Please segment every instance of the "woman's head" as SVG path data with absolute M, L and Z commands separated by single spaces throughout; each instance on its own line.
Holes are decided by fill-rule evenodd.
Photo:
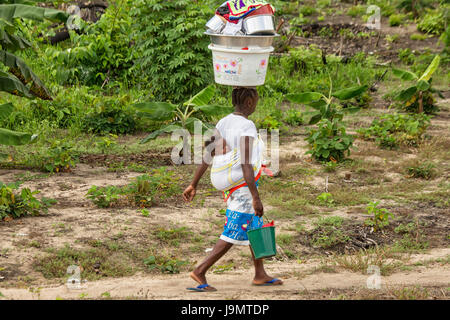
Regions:
M 243 87 L 233 88 L 232 97 L 232 103 L 236 110 L 243 113 L 247 115 L 247 116 L 251 114 L 255 111 L 256 107 L 259 97 L 256 89 Z

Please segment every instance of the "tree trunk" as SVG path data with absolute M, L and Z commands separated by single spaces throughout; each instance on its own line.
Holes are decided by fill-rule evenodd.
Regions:
M 419 108 L 418 113 L 423 113 L 423 93 L 421 90 L 419 93 Z

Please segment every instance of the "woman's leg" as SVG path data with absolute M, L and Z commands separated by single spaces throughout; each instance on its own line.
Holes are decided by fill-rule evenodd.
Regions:
M 205 284 L 207 283 L 205 274 L 211 266 L 215 263 L 231 248 L 233 244 L 220 239 L 219 239 L 208 257 L 201 263 L 197 266 L 191 274 L 191 276 L 193 279 L 201 284 Z
M 255 276 L 253 282 L 255 284 L 263 284 L 274 279 L 274 278 L 269 276 L 266 272 L 264 268 L 263 259 L 255 259 L 255 257 L 253 251 L 250 246 L 250 249 L 255 268 Z M 272 284 L 282 284 L 281 280 L 280 280 Z

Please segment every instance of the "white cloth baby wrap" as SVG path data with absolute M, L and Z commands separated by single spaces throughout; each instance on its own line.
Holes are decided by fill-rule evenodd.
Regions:
M 241 165 L 241 157 L 239 148 L 234 148 L 233 150 L 223 155 L 216 155 L 213 159 L 211 173 L 211 181 L 213 186 L 218 190 L 225 191 L 237 186 L 245 182 Z M 255 177 L 261 169 L 263 158 L 264 143 L 259 136 L 258 139 L 254 139 L 251 163 L 253 167 Z

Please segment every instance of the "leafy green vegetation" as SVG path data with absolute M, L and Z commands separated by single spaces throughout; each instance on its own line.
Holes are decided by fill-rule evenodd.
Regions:
M 404 108 L 408 111 L 412 111 L 430 113 L 436 111 L 432 94 L 438 92 L 442 96 L 440 93 L 431 86 L 433 73 L 435 73 L 438 68 L 440 61 L 440 56 L 436 55 L 433 60 L 422 75 L 420 77 L 414 73 L 407 71 L 394 68 L 392 70 L 394 75 L 405 81 L 415 81 L 414 85 L 400 91 L 394 99 L 404 103 Z
M 169 1 L 161 0 L 141 0 L 133 2 L 132 15 L 136 32 L 135 36 L 139 58 L 134 67 L 135 71 L 144 75 L 142 81 L 148 84 L 157 100 L 162 101 L 180 102 L 207 85 L 212 80 L 212 71 L 208 46 L 210 40 L 203 35 L 206 23 L 210 17 L 212 10 L 210 5 L 213 1 L 194 2 L 186 0 Z
M 335 216 L 332 216 L 324 218 L 322 217 L 317 219 L 314 223 L 314 228 L 308 232 L 311 238 L 310 242 L 313 247 L 319 247 L 324 249 L 348 242 L 350 238 L 346 235 L 342 227 L 344 220 L 343 218 Z
M 211 128 L 207 121 L 212 117 L 221 115 L 231 112 L 234 108 L 218 105 L 208 105 L 216 92 L 214 86 L 210 85 L 179 106 L 170 103 L 162 102 L 149 102 L 139 103 L 134 106 L 139 112 L 139 115 L 146 117 L 154 121 L 163 122 L 171 122 L 167 125 L 163 125 L 160 129 L 153 132 L 141 141 L 145 143 L 163 133 L 168 133 L 183 129 L 193 132 L 195 123 L 200 124 L 200 129 Z
M 384 208 L 380 208 L 378 207 L 379 203 L 379 201 L 375 201 L 377 202 L 372 202 L 367 205 L 367 214 L 373 216 L 371 217 L 365 221 L 365 224 L 373 227 L 375 231 L 377 231 L 389 225 L 389 219 L 394 217 L 394 215 L 386 209 Z
M 40 193 L 39 191 L 32 191 L 28 188 L 23 188 L 18 192 L 19 184 L 5 184 L 0 182 L 0 220 L 8 220 L 30 215 L 34 216 L 47 213 L 50 206 L 55 203 L 55 200 L 47 198 L 38 199 L 34 196 Z
M 180 190 L 180 186 L 174 180 L 174 171 L 168 171 L 163 167 L 151 170 L 149 174 L 145 174 L 137 177 L 130 183 L 124 187 L 108 186 L 104 187 L 92 186 L 86 195 L 86 197 L 94 202 L 98 206 L 102 208 L 112 207 L 122 204 L 130 204 L 139 207 L 150 207 L 175 195 L 179 194 Z
M 309 135 L 306 139 L 310 146 L 308 153 L 318 160 L 323 161 L 341 161 L 344 157 L 345 152 L 351 154 L 349 150 L 353 143 L 353 137 L 347 134 L 342 121 L 344 116 L 344 112 L 357 112 L 360 108 L 347 108 L 343 109 L 338 103 L 334 102 L 334 98 L 338 101 L 350 100 L 361 94 L 367 90 L 368 86 L 357 86 L 336 91 L 332 93 L 332 83 L 330 77 L 330 91 L 327 97 L 319 92 L 308 92 L 296 94 L 290 94 L 285 97 L 294 103 L 305 104 L 317 110 L 317 112 L 313 112 L 310 119 L 309 124 L 314 124 L 318 123 L 318 129 L 310 129 Z
M 397 114 L 388 114 L 372 121 L 371 127 L 358 129 L 358 132 L 362 138 L 369 140 L 373 140 L 378 143 L 381 147 L 389 149 L 395 149 L 401 145 L 414 146 L 418 146 L 422 139 L 422 137 L 430 123 L 431 117 L 424 114 L 415 114 L 411 115 Z

